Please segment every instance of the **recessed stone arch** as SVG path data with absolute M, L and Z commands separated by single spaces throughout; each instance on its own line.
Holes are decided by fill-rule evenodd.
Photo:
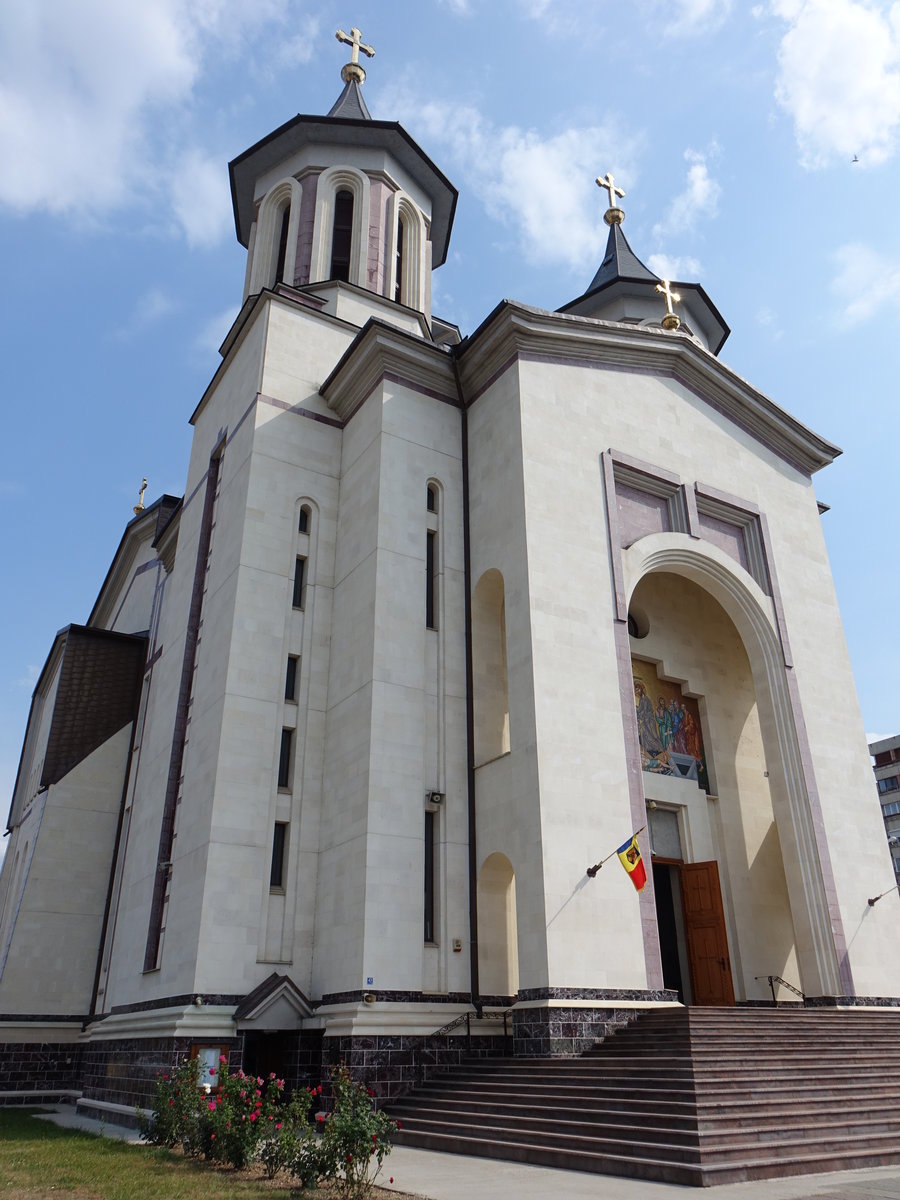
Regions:
M 281 181 L 271 188 L 261 203 L 257 219 L 249 267 L 246 294 L 254 294 L 279 282 L 294 283 L 302 192 L 301 184 L 292 177 Z M 280 244 L 285 213 L 289 213 L 284 260 L 280 276 L 276 279 Z
M 812 768 L 800 748 L 806 745 L 805 728 L 794 681 L 789 678 L 774 604 L 747 571 L 714 546 L 682 534 L 664 533 L 645 536 L 622 553 L 626 599 L 629 604 L 641 579 L 654 572 L 668 572 L 693 581 L 713 597 L 733 622 L 747 654 L 756 694 L 776 822 L 784 860 L 791 865 L 788 884 L 803 990 L 812 995 L 853 995 L 853 987 L 840 911 L 836 899 L 832 865 L 823 829 L 818 793 Z M 631 788 L 642 792 L 639 764 Z M 633 746 L 632 762 L 639 763 L 637 749 Z
M 425 251 L 427 236 L 424 218 L 420 210 L 405 192 L 396 191 L 391 198 L 390 219 L 390 240 L 387 256 L 388 269 L 385 273 L 385 294 L 408 307 L 421 311 L 425 310 L 425 282 L 426 274 Z M 403 226 L 403 236 L 399 296 L 396 295 L 396 267 L 401 221 Z
M 479 872 L 477 886 L 479 989 L 483 996 L 514 996 L 518 990 L 518 955 L 515 874 L 510 860 L 503 853 L 495 852 L 486 857 Z
M 331 254 L 334 231 L 335 201 L 339 191 L 349 191 L 353 197 L 353 212 L 349 282 L 360 287 L 366 287 L 367 246 L 368 239 L 370 184 L 368 177 L 363 173 L 348 167 L 332 167 L 322 172 L 318 179 L 313 237 L 313 248 L 310 272 L 310 283 L 330 279 Z
M 504 578 L 499 570 L 492 568 L 483 573 L 473 590 L 472 619 L 475 746 L 475 765 L 481 765 L 508 752 L 510 748 L 508 685 Z

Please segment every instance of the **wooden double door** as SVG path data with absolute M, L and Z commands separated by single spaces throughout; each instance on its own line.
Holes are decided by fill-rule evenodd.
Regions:
M 666 986 L 675 986 L 682 994 L 685 969 L 689 976 L 693 1005 L 733 1006 L 735 1001 L 726 927 L 717 865 L 715 861 L 688 864 L 680 861 L 654 858 L 653 862 L 661 949 Z M 680 903 L 682 922 L 678 922 L 674 907 Z M 683 930 L 683 941 L 677 934 Z

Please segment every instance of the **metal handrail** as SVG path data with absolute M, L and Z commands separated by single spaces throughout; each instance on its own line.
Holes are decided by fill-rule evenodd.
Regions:
M 806 996 L 801 990 L 778 975 L 769 975 L 754 977 L 757 981 L 764 979 L 768 982 L 772 995 L 773 1003 L 777 1003 L 775 988 L 775 982 L 783 986 L 805 1001 Z
M 472 1014 L 470 1010 L 458 1015 L 454 1020 L 450 1022 L 426 1036 L 429 1037 L 440 1037 L 448 1035 L 451 1031 L 465 1023 L 468 1037 L 471 1038 L 471 1030 L 470 1019 Z

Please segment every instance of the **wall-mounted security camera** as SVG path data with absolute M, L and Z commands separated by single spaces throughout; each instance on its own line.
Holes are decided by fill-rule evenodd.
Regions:
M 425 793 L 425 802 L 438 806 L 442 804 L 444 799 L 444 794 L 436 791 Z

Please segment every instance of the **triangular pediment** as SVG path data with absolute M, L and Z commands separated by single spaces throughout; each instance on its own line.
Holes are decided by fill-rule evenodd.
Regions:
M 305 995 L 288 976 L 274 972 L 238 1004 L 233 1018 L 237 1027 L 243 1029 L 272 1030 L 298 1028 L 313 1012 L 312 1005 Z

